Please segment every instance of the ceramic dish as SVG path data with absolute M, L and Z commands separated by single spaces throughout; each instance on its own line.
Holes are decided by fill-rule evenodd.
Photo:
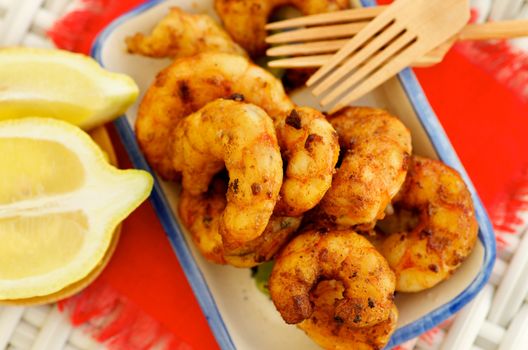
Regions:
M 480 228 L 478 243 L 474 251 L 452 278 L 427 291 L 414 294 L 399 294 L 396 301 L 400 312 L 398 328 L 391 340 L 389 347 L 398 344 L 416 336 L 448 318 L 473 299 L 489 278 L 495 256 L 495 240 L 489 220 L 475 191 L 442 128 L 430 107 L 411 70 L 406 70 L 357 103 L 385 108 L 399 116 L 412 133 L 414 153 L 439 159 L 459 171 L 466 181 L 473 196 Z M 239 269 L 228 266 L 218 266 L 205 261 L 195 249 L 179 220 L 175 211 L 178 195 L 178 185 L 157 179 L 151 199 L 159 217 L 221 349 L 318 349 L 317 345 L 296 327 L 285 324 L 269 298 L 258 291 L 248 269 Z M 197 0 L 161 1 L 157 0 L 146 3 L 118 19 L 101 34 L 94 45 L 92 55 L 107 69 L 133 76 L 143 94 L 158 72 L 169 64 L 171 60 L 156 60 L 126 53 L 124 41 L 126 36 L 139 32 L 148 32 L 166 14 L 169 7 L 177 5 L 186 11 L 196 13 L 207 13 L 216 17 L 211 0 Z M 134 133 L 134 124 L 138 103 L 125 116 L 115 121 L 118 131 L 135 167 L 152 171 L 146 162 L 137 145 Z M 307 91 L 299 91 L 292 98 L 300 105 L 318 106 Z M 363 5 L 374 5 L 373 1 L 363 1 Z

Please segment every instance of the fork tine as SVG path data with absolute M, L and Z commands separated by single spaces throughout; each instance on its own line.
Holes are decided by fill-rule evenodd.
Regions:
M 308 80 L 306 83 L 307 86 L 311 86 L 320 80 L 325 75 L 333 69 L 352 53 L 365 43 L 370 38 L 380 30 L 390 24 L 393 20 L 392 13 L 383 12 L 376 17 L 360 32 L 356 35 L 346 44 L 324 65 L 313 75 Z
M 426 54 L 427 55 L 422 56 L 422 60 L 421 60 L 424 65 L 438 63 L 442 61 L 444 57 L 457 40 L 457 36 L 453 36 L 453 37 L 438 46 Z
M 444 56 L 433 56 L 425 55 L 415 60 L 411 65 L 413 67 L 423 68 L 424 67 L 429 67 L 437 64 L 443 61 Z M 284 67 L 282 68 L 286 68 L 288 67 Z M 301 65 L 300 68 L 302 67 Z
M 321 104 L 324 106 L 328 105 L 336 99 L 348 89 L 361 80 L 380 66 L 386 60 L 396 53 L 415 38 L 411 33 L 406 32 L 390 43 L 384 50 L 379 52 L 362 66 L 338 86 L 329 93 L 326 97 L 321 100 Z
M 366 26 L 369 22 L 355 22 L 357 23 L 344 24 L 328 26 L 308 28 L 288 31 L 279 33 L 266 37 L 265 41 L 269 44 L 273 44 L 282 43 L 304 41 L 323 39 L 342 37 L 349 37 L 357 33 Z
M 406 48 L 397 55 L 392 58 L 389 62 L 352 90 L 349 94 L 345 96 L 331 109 L 330 114 L 342 108 L 351 102 L 359 98 L 380 85 L 386 80 L 388 76 L 394 76 L 407 66 L 408 66 L 408 58 L 416 55 L 415 50 L 420 47 L 416 45 L 411 45 Z
M 266 25 L 266 30 L 281 29 L 304 26 L 336 23 L 350 21 L 365 20 L 369 20 L 381 13 L 388 6 L 378 6 L 376 7 L 372 7 L 352 9 L 313 15 L 289 19 L 281 21 L 270 23 Z
M 308 56 L 289 58 L 275 60 L 267 62 L 269 67 L 284 68 L 302 68 L 319 67 L 323 65 L 326 61 L 332 57 L 332 55 L 311 55 L 313 56 Z
M 304 55 L 320 53 L 334 52 L 340 49 L 349 39 L 343 39 L 339 40 L 320 41 L 309 43 L 299 44 L 285 45 L 273 47 L 267 50 L 266 55 L 272 57 L 277 56 Z
M 343 65 L 334 71 L 315 88 L 313 90 L 313 94 L 317 96 L 325 92 L 354 68 L 361 64 L 384 45 L 388 43 L 398 34 L 404 29 L 400 25 L 393 24 L 384 31 L 369 42 L 365 46 L 355 53 L 352 57 L 345 61 Z
M 273 60 L 268 62 L 268 67 L 285 68 L 315 68 L 320 67 L 329 60 L 333 56 L 330 54 L 326 55 L 316 55 L 296 57 L 281 59 Z M 431 54 L 427 54 L 420 57 L 414 60 L 411 65 L 414 67 L 426 67 L 434 65 L 441 62 L 443 59 L 445 52 L 438 53 L 432 51 Z

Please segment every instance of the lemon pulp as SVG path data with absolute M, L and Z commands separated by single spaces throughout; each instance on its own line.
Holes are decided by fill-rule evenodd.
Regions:
M 0 166 L 2 173 L 0 180 L 0 299 L 20 299 L 46 295 L 56 292 L 88 275 L 103 258 L 112 238 L 115 227 L 143 201 L 147 198 L 152 188 L 153 180 L 148 173 L 138 170 L 118 170 L 108 163 L 103 153 L 88 135 L 79 128 L 65 122 L 46 118 L 24 118 L 0 122 Z
M 0 204 L 4 204 L 40 196 L 70 192 L 80 187 L 84 181 L 84 171 L 81 163 L 75 154 L 59 143 L 53 141 L 22 138 L 0 138 L 0 145 L 3 155 L 0 159 L 0 169 L 2 169 L 2 177 L 0 181 Z
M 0 246 L 0 279 L 9 279 L 14 280 L 39 275 L 63 267 L 76 258 L 89 228 L 87 216 L 81 211 L 49 214 L 39 216 L 15 217 L 0 219 L 0 241 L 5 243 Z

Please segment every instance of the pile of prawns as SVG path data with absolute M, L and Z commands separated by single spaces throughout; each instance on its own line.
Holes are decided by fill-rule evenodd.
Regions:
M 125 39 L 129 52 L 148 56 L 174 58 L 173 63 L 159 73 L 141 101 L 136 126 L 138 141 L 151 166 L 166 180 L 182 181 L 178 209 L 181 218 L 200 252 L 211 262 L 248 268 L 275 259 L 269 283 L 270 295 L 277 309 L 288 324 L 296 324 L 325 349 L 382 349 L 396 328 L 398 312 L 394 302 L 394 292 L 416 292 L 430 288 L 449 277 L 471 253 L 476 241 L 478 228 L 471 196 L 459 173 L 438 161 L 412 155 L 411 134 L 399 119 L 384 110 L 364 107 L 348 107 L 328 116 L 312 108 L 297 106 L 292 102 L 278 79 L 249 60 L 263 54 L 266 48 L 264 27 L 271 12 L 276 6 L 293 5 L 305 14 L 333 11 L 348 7 L 346 0 L 287 0 L 250 1 L 216 0 L 215 7 L 224 25 L 225 31 L 210 16 L 189 14 L 175 7 L 147 36 L 139 33 Z

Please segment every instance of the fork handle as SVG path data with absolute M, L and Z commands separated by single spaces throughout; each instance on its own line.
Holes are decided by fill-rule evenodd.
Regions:
M 464 27 L 458 36 L 458 40 L 464 41 L 465 40 L 476 40 L 499 39 L 507 39 L 519 37 L 528 36 L 528 20 L 510 20 L 506 21 L 491 22 L 480 24 L 471 24 Z

